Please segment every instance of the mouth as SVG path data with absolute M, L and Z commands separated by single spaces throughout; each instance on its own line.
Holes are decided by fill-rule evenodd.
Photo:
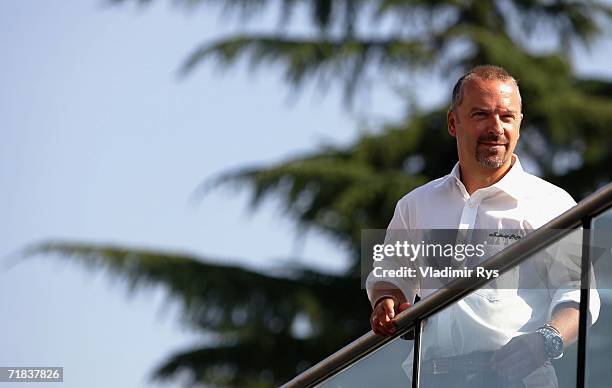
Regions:
M 503 143 L 487 142 L 479 142 L 480 145 L 483 145 L 489 147 L 506 147 L 507 145 L 507 143 Z

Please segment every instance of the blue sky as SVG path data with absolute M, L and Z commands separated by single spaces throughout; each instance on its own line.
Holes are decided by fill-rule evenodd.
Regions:
M 282 262 L 296 252 L 307 265 L 312 257 L 326 257 L 317 264 L 332 270 L 342 268 L 342 257 L 330 244 L 312 237 L 298 252 L 293 228 L 272 204 L 253 216 L 249 215 L 244 194 L 223 189 L 206 196 L 198 206 L 189 199 L 201 181 L 228 168 L 278 160 L 295 152 L 309 150 L 324 140 L 346 141 L 354 135 L 351 118 L 339 113 L 338 99 L 314 104 L 308 96 L 296 104 L 288 104 L 288 92 L 273 73 L 252 78 L 238 70 L 224 76 L 208 67 L 181 81 L 175 74 L 182 60 L 202 40 L 223 29 L 215 18 L 202 13 L 192 18 L 162 3 L 146 10 L 128 6 L 109 8 L 96 1 L 21 1 L 0 3 L 0 47 L 3 53 L 0 75 L 0 127 L 4 136 L 0 148 L 0 213 L 6 222 L 0 223 L 0 253 L 3 261 L 0 273 L 0 301 L 5 319 L 0 321 L 0 366 L 65 366 L 65 387 L 147 387 L 147 373 L 170 352 L 203 340 L 181 325 L 171 303 L 163 304 L 165 294 L 162 290 L 144 291 L 130 297 L 122 282 L 56 258 L 38 257 L 8 268 L 8 257 L 29 243 L 54 238 L 76 241 L 103 242 L 184 252 L 227 261 L 237 261 L 259 268 Z
M 181 62 L 200 42 L 233 31 L 235 24 L 217 22 L 216 13 L 200 11 L 190 16 L 162 1 L 144 9 L 133 6 L 107 7 L 101 0 L 0 1 L 0 130 L 4 137 L 0 145 L 0 216 L 0 304 L 4 313 L 0 325 L 0 366 L 64 366 L 65 381 L 57 387 L 145 387 L 149 371 L 173 351 L 204 340 L 180 324 L 175 306 L 165 302 L 165 293 L 159 288 L 130 295 L 120 281 L 57 258 L 37 257 L 13 266 L 9 258 L 27 244 L 48 239 L 108 243 L 184 252 L 259 268 L 288 264 L 284 258 L 298 256 L 301 264 L 336 271 L 344 266 L 344 258 L 331 242 L 312 234 L 301 244 L 296 242 L 295 229 L 271 202 L 254 215 L 249 215 L 244 192 L 221 189 L 210 194 L 195 206 L 189 198 L 201 181 L 227 169 L 255 163 L 269 163 L 312 149 L 322 142 L 346 143 L 356 136 L 362 116 L 400 117 L 402 104 L 381 86 L 372 91 L 371 105 L 352 114 L 343 109 L 339 96 L 332 91 L 326 98 L 307 90 L 294 104 L 276 68 L 250 73 L 239 67 L 224 74 L 205 65 L 183 80 L 176 76 Z M 611 75 L 610 41 L 595 46 L 592 56 L 577 52 L 577 68 L 582 73 Z M 425 103 L 444 97 L 435 85 L 424 98 Z

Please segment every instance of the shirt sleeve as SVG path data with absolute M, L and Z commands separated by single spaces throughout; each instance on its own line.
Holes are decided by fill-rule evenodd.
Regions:
M 581 294 L 582 238 L 583 229 L 577 229 L 564 236 L 557 242 L 546 249 L 547 255 L 550 259 L 548 263 L 548 285 L 551 301 L 548 313 L 546 318 L 550 319 L 556 308 L 561 304 L 571 302 L 580 304 Z M 599 294 L 597 290 L 592 264 L 590 268 L 589 293 L 589 306 L 590 320 L 591 324 L 595 322 L 599 316 L 600 306 L 600 301 Z
M 399 257 L 395 255 L 385 255 L 382 260 L 373 262 L 373 268 L 368 275 L 366 279 L 365 286 L 369 301 L 373 303 L 372 291 L 376 284 L 380 282 L 384 282 L 391 283 L 401 291 L 410 303 L 414 300 L 415 296 L 419 294 L 419 273 L 414 262 L 404 257 Z M 385 235 L 384 245 L 392 245 L 399 241 L 405 241 L 409 235 L 409 225 L 407 221 L 407 207 L 403 205 L 401 199 L 396 206 L 394 213 Z M 408 268 L 414 268 L 414 277 L 408 276 L 404 270 Z M 393 271 L 396 273 L 403 273 L 405 276 L 388 276 L 389 273 L 384 271 Z M 386 273 L 387 276 L 380 276 Z

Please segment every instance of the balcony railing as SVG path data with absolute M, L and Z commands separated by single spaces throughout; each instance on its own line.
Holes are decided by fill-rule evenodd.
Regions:
M 427 320 L 444 322 L 443 315 L 469 295 L 481 289 L 490 281 L 482 276 L 456 279 L 447 287 L 440 289 L 397 316 L 396 334 L 390 337 L 381 337 L 370 331 L 285 384 L 284 388 L 318 386 L 327 387 L 372 386 L 367 382 L 370 377 L 381 386 L 407 386 L 418 387 L 421 379 L 421 361 L 423 347 L 434 341 L 435 330 Z M 590 332 L 589 316 L 591 279 L 598 271 L 597 266 L 593 272 L 592 245 L 598 246 L 598 257 L 609 255 L 612 247 L 612 184 L 608 184 L 547 224 L 524 237 L 481 264 L 485 270 L 497 270 L 501 275 L 529 260 L 534 261 L 537 253 L 556 243 L 570 232 L 582 234 L 582 251 L 580 277 L 580 287 L 575 290 L 580 293 L 580 304 L 579 333 L 577 342 L 563 358 L 565 363 L 558 371 L 564 376 L 559 382 L 560 387 L 603 387 L 609 384 L 589 383 L 589 378 L 604 380 L 612 377 L 612 371 L 595 356 L 588 366 L 589 347 L 597 348 L 590 353 L 604 352 L 598 344 L 587 339 Z M 600 260 L 602 270 L 596 284 L 602 298 L 601 316 L 594 328 L 606 333 L 612 328 L 612 305 L 608 288 L 612 288 L 612 260 Z M 478 340 L 478 332 L 472 333 L 468 331 L 461 334 L 474 337 L 463 341 Z M 405 341 L 401 338 L 411 332 L 415 341 Z M 388 377 L 385 372 L 390 365 L 394 368 Z M 612 350 L 610 350 L 605 359 L 612 360 Z

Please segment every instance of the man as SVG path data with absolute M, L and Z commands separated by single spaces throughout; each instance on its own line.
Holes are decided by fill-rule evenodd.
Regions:
M 517 81 L 499 66 L 477 66 L 459 79 L 453 90 L 451 106 L 447 116 L 449 134 L 456 138 L 459 161 L 450 174 L 413 190 L 398 202 L 386 236 L 393 230 L 420 230 L 443 229 L 472 230 L 517 230 L 523 234 L 538 228 L 575 205 L 575 201 L 563 190 L 524 171 L 514 151 L 519 139 L 522 119 L 522 104 Z M 454 362 L 465 360 L 472 364 L 485 360 L 480 386 L 496 386 L 557 387 L 557 380 L 549 360 L 560 357 L 559 345 L 571 343 L 578 336 L 580 288 L 556 284 L 552 290 L 540 289 L 527 294 L 513 290 L 489 290 L 474 293 L 428 320 L 424 328 L 432 331 L 429 339 L 423 339 L 422 345 L 428 348 L 422 357 L 421 371 L 427 374 L 433 369 L 427 362 L 428 357 L 441 361 Z M 424 298 L 436 290 L 424 288 L 419 277 L 375 277 L 372 272 L 365 283 L 373 309 L 370 322 L 374 333 L 389 336 L 395 332 L 394 317 L 411 304 L 416 296 Z M 473 374 L 444 371 L 444 376 L 422 376 L 422 386 L 476 386 Z M 596 320 L 600 308 L 597 292 L 591 292 L 591 323 Z M 536 262 L 534 271 L 528 270 L 527 276 L 540 270 L 543 276 L 550 276 L 546 268 L 538 270 Z M 401 264 L 388 259 L 384 264 L 390 269 Z

